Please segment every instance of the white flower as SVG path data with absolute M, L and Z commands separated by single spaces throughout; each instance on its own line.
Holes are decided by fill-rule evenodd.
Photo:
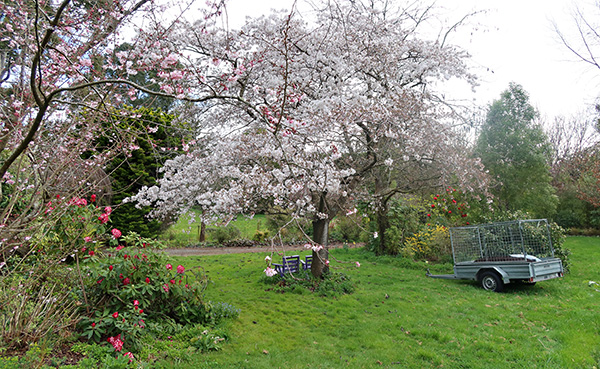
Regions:
M 277 271 L 275 269 L 268 267 L 264 270 L 264 272 L 268 277 L 272 277 L 277 274 Z
M 376 230 L 373 235 L 374 238 L 378 238 L 378 233 Z
M 391 158 L 389 158 L 385 160 L 384 163 L 386 166 L 391 167 L 393 163 L 393 159 Z
M 267 255 L 265 258 L 266 263 L 267 262 L 270 262 L 272 260 L 270 256 Z

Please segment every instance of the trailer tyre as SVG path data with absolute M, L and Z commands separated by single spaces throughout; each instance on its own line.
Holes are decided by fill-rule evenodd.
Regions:
M 502 292 L 504 285 L 502 280 L 496 272 L 488 271 L 481 274 L 480 281 L 481 286 L 486 290 L 497 292 Z

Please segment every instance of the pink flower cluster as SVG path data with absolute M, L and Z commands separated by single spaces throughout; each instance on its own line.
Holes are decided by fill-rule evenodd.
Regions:
M 109 219 L 109 215 L 112 213 L 112 209 L 110 206 L 106 206 L 104 210 L 104 213 L 99 216 L 98 218 L 101 222 L 103 224 L 107 223 Z
M 121 351 L 123 346 L 123 342 L 120 338 L 121 334 L 120 334 L 115 337 L 110 337 L 106 340 L 115 348 L 116 351 Z
M 85 206 L 87 206 L 87 200 L 83 198 L 73 197 L 68 203 L 68 205 Z

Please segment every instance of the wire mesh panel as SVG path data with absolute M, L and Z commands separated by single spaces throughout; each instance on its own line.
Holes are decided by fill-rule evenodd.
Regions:
M 476 262 L 495 261 L 526 261 L 531 262 L 554 256 L 548 224 L 544 218 L 536 220 L 521 220 L 451 228 L 450 233 L 454 259 L 455 264 L 470 261 Z

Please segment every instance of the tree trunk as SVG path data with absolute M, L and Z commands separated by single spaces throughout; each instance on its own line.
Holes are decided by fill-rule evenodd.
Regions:
M 388 254 L 390 248 L 387 244 L 386 231 L 389 227 L 388 207 L 386 202 L 379 205 L 377 212 L 377 220 L 376 218 L 377 226 L 377 231 L 378 241 L 377 246 L 375 250 L 376 255 L 383 255 Z
M 206 225 L 204 221 L 202 219 L 201 221 L 199 237 L 199 242 L 201 243 L 206 241 Z
M 328 259 L 328 230 L 330 221 L 329 218 L 324 219 L 320 219 L 316 218 L 313 222 L 313 241 L 323 246 L 323 249 L 318 252 L 313 251 L 312 256 L 312 261 L 311 272 L 314 278 L 321 278 L 324 272 L 328 271 L 328 266 L 323 262 Z

